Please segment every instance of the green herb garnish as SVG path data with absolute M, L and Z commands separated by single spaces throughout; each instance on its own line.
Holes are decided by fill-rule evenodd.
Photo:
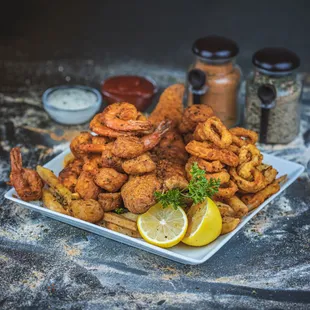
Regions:
M 117 208 L 113 211 L 115 211 L 115 213 L 120 214 L 124 213 L 128 210 L 124 209 L 126 208 L 121 207 Z
M 155 192 L 154 195 L 157 201 L 161 203 L 164 208 L 170 205 L 175 208 L 186 205 L 185 200 L 191 199 L 195 205 L 202 202 L 208 197 L 212 197 L 216 192 L 217 194 L 220 184 L 220 180 L 212 178 L 209 180 L 206 179 L 204 170 L 199 168 L 196 162 L 192 165 L 190 173 L 192 177 L 187 188 L 183 190 L 177 189 L 173 189 L 163 193 Z
M 154 195 L 156 200 L 161 203 L 164 208 L 169 207 L 167 206 L 171 205 L 175 208 L 182 205 L 182 199 L 183 201 L 182 193 L 180 189 L 172 189 L 168 191 L 163 193 L 159 192 L 155 192 Z

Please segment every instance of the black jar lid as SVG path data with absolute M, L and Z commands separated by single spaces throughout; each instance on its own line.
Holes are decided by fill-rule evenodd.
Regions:
M 226 60 L 234 57 L 238 54 L 239 50 L 238 46 L 235 41 L 221 36 L 214 35 L 210 35 L 196 40 L 193 45 L 192 48 L 193 53 L 205 59 L 214 60 Z
M 275 47 L 268 47 L 257 51 L 253 56 L 252 61 L 255 66 L 266 71 L 280 73 L 289 72 L 299 67 L 300 65 L 300 58 L 293 52 L 285 48 Z

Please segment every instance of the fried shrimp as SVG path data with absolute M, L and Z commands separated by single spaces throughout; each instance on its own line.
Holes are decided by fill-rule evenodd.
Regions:
M 17 146 L 11 150 L 10 155 L 11 164 L 10 183 L 12 184 L 20 198 L 25 201 L 39 200 L 42 196 L 43 183 L 40 177 L 36 171 L 31 169 L 23 168 L 22 165 L 22 159 L 20 150 Z
M 202 141 L 206 140 L 211 142 L 215 145 L 220 148 L 227 148 L 232 142 L 232 135 L 219 118 L 218 118 L 214 116 L 209 118 L 203 123 L 199 124 L 196 129 L 196 130 L 193 137 L 198 136 Z
M 104 125 L 100 120 L 101 114 L 97 114 L 91 121 L 89 126 L 91 131 L 99 135 L 104 137 L 115 138 L 123 136 L 132 136 L 137 134 L 136 132 L 132 131 L 122 131 L 114 130 Z
M 166 190 L 168 190 L 176 188 L 184 189 L 188 186 L 188 182 L 186 178 L 186 174 L 185 172 L 184 165 L 169 161 L 170 160 L 163 160 L 165 159 L 161 160 L 157 163 L 157 171 L 156 171 L 158 179 L 162 181 L 163 187 Z
M 73 153 L 76 158 L 82 158 L 89 153 L 100 153 L 105 149 L 105 145 L 108 141 L 105 139 L 101 139 L 102 144 L 98 144 L 99 140 L 96 137 L 93 143 L 93 139 L 94 137 L 88 132 L 81 132 L 80 134 L 73 139 L 70 145 L 71 152 Z
M 141 131 L 150 130 L 153 126 L 151 122 L 147 120 L 138 120 L 139 114 L 135 106 L 129 103 L 125 102 L 115 103 L 107 106 L 100 116 L 100 121 L 108 127 L 114 130 L 129 131 Z
M 83 160 L 79 159 L 75 159 L 64 168 L 59 174 L 58 178 L 61 183 L 72 192 L 74 192 L 78 177 L 82 171 L 83 164 Z
M 114 144 L 111 144 L 111 148 L 107 149 L 106 150 L 102 152 L 101 159 L 101 164 L 103 168 L 112 168 L 122 173 L 124 172 L 122 165 L 124 161 L 125 160 L 116 156 L 112 153 L 112 145 Z
M 188 155 L 185 149 L 185 145 L 182 136 L 177 132 L 175 128 L 172 128 L 164 135 L 159 143 L 152 151 L 153 155 L 154 153 L 158 159 L 164 159 L 177 163 L 184 165 L 188 159 Z
M 233 153 L 233 152 L 226 149 L 213 148 L 209 143 L 205 142 L 199 142 L 194 140 L 192 141 L 186 145 L 186 149 L 188 153 L 197 157 L 212 161 L 216 161 L 218 160 L 222 163 L 227 165 L 230 166 L 236 167 L 239 163 L 239 159 L 237 155 Z
M 101 155 L 99 154 L 93 154 L 84 158 L 84 163 L 82 168 L 84 172 L 85 171 L 89 172 L 94 175 L 95 174 L 99 171 L 97 170 L 102 167 L 102 162 Z
M 171 122 L 169 121 L 162 121 L 158 126 L 152 134 L 146 135 L 141 138 L 135 137 L 121 137 L 117 138 L 113 145 L 112 152 L 116 157 L 122 158 L 129 159 L 137 157 L 150 150 L 154 148 L 160 141 L 162 137 L 169 129 Z
M 127 181 L 128 177 L 126 174 L 122 174 L 111 168 L 100 168 L 94 178 L 94 182 L 100 187 L 104 189 L 109 192 L 117 192 L 124 184 Z
M 123 170 L 128 174 L 133 175 L 139 175 L 151 172 L 155 170 L 156 169 L 156 165 L 154 161 L 153 161 L 148 153 L 145 153 L 135 158 L 127 160 L 124 161 L 122 165 Z
M 184 134 L 186 133 L 190 133 L 194 132 L 196 127 L 198 124 L 203 122 L 214 115 L 213 111 L 211 107 L 207 105 L 193 105 L 187 108 L 186 108 L 183 114 L 181 122 L 179 126 L 179 128 L 180 132 Z
M 122 207 L 123 203 L 120 191 L 115 193 L 100 193 L 98 196 L 98 201 L 100 204 L 103 210 L 106 212 L 114 210 L 120 207 Z
M 92 174 L 90 172 L 84 171 L 83 171 L 79 177 L 76 185 L 75 190 L 80 196 L 81 198 L 86 199 L 94 199 L 96 200 L 98 196 L 101 191 L 100 187 L 94 182 L 94 178 Z
M 137 214 L 143 213 L 147 211 L 150 207 L 156 203 L 154 195 L 155 192 L 160 190 L 161 186 L 161 182 L 158 179 L 155 174 L 151 173 L 150 174 L 131 176 L 126 184 L 122 187 L 121 192 L 122 197 L 124 202 L 124 206 L 131 212 Z

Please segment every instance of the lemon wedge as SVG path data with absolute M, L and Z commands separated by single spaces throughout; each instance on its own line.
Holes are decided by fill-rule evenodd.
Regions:
M 211 199 L 207 198 L 203 203 L 192 205 L 189 209 L 187 213 L 188 221 L 188 228 L 185 236 L 182 241 L 182 242 L 188 245 L 195 246 L 203 246 L 208 244 L 215 240 L 220 234 L 222 229 L 222 219 L 219 211 L 215 203 Z
M 163 248 L 168 248 L 173 246 L 179 243 L 183 238 L 187 230 L 188 222 L 186 214 L 180 206 L 176 209 L 171 206 L 164 208 L 158 203 L 150 208 L 146 213 L 139 215 L 137 222 L 138 229 L 143 239 L 149 243 L 156 245 Z

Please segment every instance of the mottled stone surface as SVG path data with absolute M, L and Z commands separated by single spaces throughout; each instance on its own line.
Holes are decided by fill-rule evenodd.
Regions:
M 69 82 L 86 84 L 97 87 L 102 79 L 109 75 L 119 73 L 139 73 L 151 75 L 163 87 L 184 79 L 184 73 L 140 63 L 128 63 L 121 65 L 102 66 L 90 60 L 82 62 L 7 63 L 1 72 L 0 101 L 0 158 L 0 309 L 151 309 L 155 308 L 172 309 L 310 309 L 310 183 L 306 173 L 278 198 L 257 215 L 218 252 L 205 263 L 197 266 L 186 266 L 104 238 L 53 220 L 5 200 L 3 195 L 10 188 L 3 182 L 8 179 L 9 167 L 9 149 L 17 144 L 22 147 L 25 166 L 34 167 L 38 163 L 45 163 L 63 150 L 76 131 L 87 128 L 87 124 L 73 127 L 60 125 L 52 122 L 42 108 L 40 98 L 43 90 L 49 86 Z M 307 131 L 310 117 L 310 106 L 303 105 L 302 130 L 298 138 L 286 146 L 265 147 L 263 151 L 306 165 L 310 157 L 310 135 Z

